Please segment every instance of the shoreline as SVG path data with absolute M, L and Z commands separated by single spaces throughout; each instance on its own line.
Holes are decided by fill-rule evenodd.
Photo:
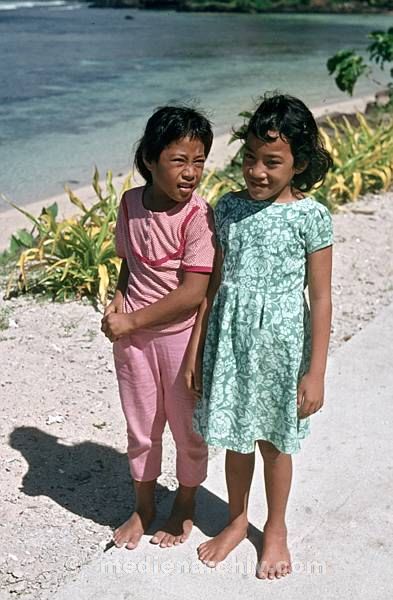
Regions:
M 376 94 L 372 93 L 359 97 L 313 107 L 311 109 L 316 119 L 337 113 L 348 114 L 358 112 L 364 112 L 369 103 L 375 101 Z M 0 233 L 0 252 L 8 248 L 12 234 L 22 228 L 31 229 L 30 221 L 21 213 L 12 207 L 0 213 L 2 227 Z M 223 167 L 225 163 L 231 159 L 239 145 L 237 142 L 227 145 L 232 134 L 228 132 L 216 136 L 206 164 L 206 170 Z M 59 210 L 59 217 L 68 217 L 75 214 L 77 210 L 75 206 L 71 204 L 65 191 L 21 206 L 21 207 L 35 216 L 39 215 L 43 207 L 48 206 L 56 202 Z M 92 205 L 96 199 L 95 193 L 90 184 L 72 189 L 73 193 L 87 205 Z M 113 183 L 116 189 L 120 190 L 128 173 L 113 178 Z M 133 184 L 139 185 L 143 182 L 137 173 L 133 178 Z

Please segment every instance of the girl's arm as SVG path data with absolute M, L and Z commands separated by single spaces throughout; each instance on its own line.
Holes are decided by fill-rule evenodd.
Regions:
M 213 269 L 206 296 L 201 303 L 191 337 L 188 346 L 185 359 L 185 375 L 187 388 L 199 397 L 202 388 L 201 367 L 201 360 L 207 329 L 209 314 L 217 291 L 221 281 L 221 271 L 223 260 L 223 254 L 219 244 L 216 250 Z
M 117 284 L 115 293 L 114 297 L 110 303 L 105 309 L 104 313 L 104 317 L 112 313 L 122 313 L 123 307 L 123 302 L 125 294 L 127 289 L 129 276 L 129 271 L 128 264 L 126 259 L 122 259 L 122 261 Z
M 184 315 L 185 317 L 189 315 L 192 310 L 198 308 L 206 294 L 210 273 L 189 272 L 185 271 L 183 282 L 176 289 L 171 291 L 164 297 L 148 306 L 128 314 L 117 314 L 112 312 L 104 317 L 102 321 L 102 330 L 109 339 L 113 341 L 140 328 L 146 328 L 159 325 L 165 325 L 177 320 Z
M 311 360 L 309 369 L 300 382 L 298 388 L 298 408 L 299 418 L 304 418 L 318 411 L 323 406 L 324 390 L 324 382 L 330 333 L 332 308 L 331 297 L 332 246 L 323 249 L 308 255 L 308 279 L 311 319 Z

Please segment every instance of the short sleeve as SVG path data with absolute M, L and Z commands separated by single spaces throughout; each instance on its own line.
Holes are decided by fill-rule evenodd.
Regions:
M 316 251 L 332 245 L 333 243 L 333 233 L 332 218 L 328 209 L 323 205 L 316 201 L 315 202 L 313 208 L 310 212 L 306 221 L 305 238 L 307 255 Z
M 128 221 L 126 199 L 125 200 L 125 193 L 122 197 L 119 207 L 115 231 L 115 247 L 117 256 L 125 259 L 127 255 L 126 250 L 127 244 L 126 244 L 128 228 Z
M 227 237 L 227 233 L 224 227 L 224 223 L 225 217 L 227 210 L 226 201 L 227 195 L 223 195 L 218 201 L 214 209 L 214 216 L 215 228 L 217 240 L 220 244 L 222 247 Z
M 212 272 L 215 250 L 215 236 L 213 215 L 211 207 L 207 204 L 205 208 L 200 208 L 196 212 L 195 216 L 191 219 L 186 228 L 185 235 L 184 251 L 181 268 L 185 271 L 192 272 Z

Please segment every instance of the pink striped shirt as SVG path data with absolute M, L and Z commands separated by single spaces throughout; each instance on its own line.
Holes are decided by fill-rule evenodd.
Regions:
M 123 309 L 128 313 L 150 305 L 165 296 L 180 285 L 185 271 L 203 272 L 210 273 L 213 265 L 215 242 L 212 208 L 195 192 L 187 203 L 179 203 L 172 209 L 162 212 L 152 212 L 143 206 L 143 186 L 125 192 L 121 200 L 116 227 L 116 251 L 119 257 L 126 259 L 130 273 Z M 154 330 L 166 332 L 180 331 L 193 325 L 197 311 L 193 309 L 187 317 L 183 316 L 170 324 L 150 327 Z

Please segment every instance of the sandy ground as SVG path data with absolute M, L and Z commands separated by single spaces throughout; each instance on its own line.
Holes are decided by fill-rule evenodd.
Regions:
M 0 304 L 1 325 L 0 338 L 0 389 L 3 418 L 1 422 L 2 451 L 0 485 L 2 491 L 0 568 L 1 598 L 46 598 L 84 564 L 102 552 L 113 528 L 124 520 L 132 509 L 133 499 L 125 452 L 126 442 L 124 423 L 119 404 L 110 344 L 99 331 L 100 314 L 84 303 L 50 304 L 22 297 Z M 373 318 L 381 307 L 393 301 L 393 262 L 392 258 L 393 192 L 379 196 L 370 196 L 334 216 L 335 237 L 334 306 L 331 352 L 353 336 Z M 166 434 L 166 457 L 157 497 L 159 504 L 175 487 L 172 441 Z
M 23 297 L 6 302 L 0 299 L 0 394 L 2 414 L 0 429 L 2 444 L 0 483 L 3 499 L 0 511 L 0 598 L 45 599 L 84 564 L 100 554 L 111 536 L 111 530 L 129 516 L 134 502 L 125 451 L 126 443 L 125 428 L 118 398 L 110 344 L 99 331 L 101 314 L 85 303 L 52 304 Z M 370 196 L 334 215 L 335 238 L 334 281 L 334 318 L 331 348 L 332 352 L 363 328 L 377 313 L 380 307 L 393 302 L 393 192 L 377 196 Z M 177 487 L 174 472 L 174 450 L 170 435 L 166 432 L 163 471 L 157 493 L 158 506 Z M 12 210 L 1 214 L 0 249 L 6 247 L 9 235 L 27 222 Z M 221 164 L 234 150 L 227 147 L 228 135 L 216 140 L 210 164 Z M 67 214 L 68 200 L 63 194 L 59 199 L 60 213 Z M 50 203 L 51 199 L 28 207 L 37 215 L 41 206 Z M 93 198 L 87 187 L 77 193 L 84 199 Z M 323 114 L 328 109 L 321 107 L 315 113 Z M 346 103 L 335 109 L 342 110 L 350 106 Z

